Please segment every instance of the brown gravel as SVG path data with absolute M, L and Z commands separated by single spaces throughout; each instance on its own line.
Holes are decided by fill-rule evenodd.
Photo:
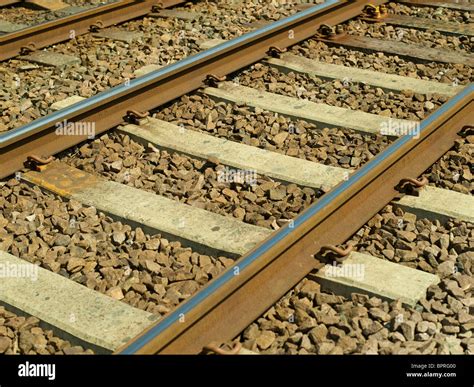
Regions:
M 85 6 L 90 5 L 99 6 L 105 4 L 116 2 L 118 0 L 62 0 L 63 2 L 68 4 L 71 6 Z
M 199 254 L 175 241 L 170 241 L 158 235 L 147 235 L 139 228 L 133 229 L 129 226 L 112 220 L 92 207 L 87 207 L 73 200 L 65 202 L 55 195 L 43 193 L 38 187 L 30 187 L 13 179 L 1 184 L 0 199 L 0 249 L 66 277 L 99 292 L 109 295 L 130 305 L 158 315 L 163 315 L 194 293 L 203 285 L 220 273 L 225 267 L 232 264 L 234 260 L 224 257 L 215 257 Z
M 245 348 L 262 353 L 315 354 L 474 354 L 474 318 L 472 312 L 474 241 L 473 225 L 453 220 L 444 226 L 424 219 L 416 220 L 416 215 L 398 212 L 392 213 L 388 205 L 381 214 L 375 216 L 368 224 L 377 224 L 383 221 L 383 226 L 366 226 L 357 234 L 363 234 L 363 238 L 355 237 L 357 251 L 368 251 L 373 254 L 388 259 L 383 254 L 390 252 L 403 261 L 402 254 L 397 250 L 420 252 L 422 258 L 415 258 L 414 265 L 436 273 L 443 279 L 440 283 L 429 288 L 426 296 L 414 308 L 402 306 L 399 301 L 390 302 L 353 293 L 351 299 L 322 292 L 312 272 L 260 318 L 248 327 L 237 339 L 242 342 Z M 403 228 L 398 229 L 398 218 L 404 222 Z M 408 250 L 397 244 L 411 245 Z M 395 238 L 391 247 L 386 245 Z
M 472 52 L 474 47 L 474 38 L 470 38 L 465 36 L 450 35 L 436 30 L 429 30 L 425 31 L 417 29 L 394 26 L 381 23 L 372 23 L 359 20 L 352 20 L 344 24 L 344 30 L 351 35 L 365 36 L 390 41 L 400 41 L 406 43 L 418 45 L 428 48 L 437 48 L 446 49 L 468 53 Z
M 0 354 L 8 354 L 33 355 L 38 354 L 42 355 L 55 354 L 93 354 L 94 352 L 90 349 L 85 349 L 80 346 L 74 346 L 68 341 L 62 339 L 54 335 L 53 331 L 43 329 L 39 326 L 40 320 L 34 317 L 27 317 L 19 316 L 7 310 L 2 306 L 0 306 Z
M 390 204 L 366 224 L 351 240 L 358 245 L 357 250 L 367 252 L 372 255 L 414 268 L 432 273 L 436 273 L 451 262 L 457 262 L 460 271 L 464 270 L 469 273 L 473 258 L 472 253 L 474 246 L 474 227 L 472 223 L 455 220 L 451 220 L 446 223 L 424 219 L 418 219 L 416 215 L 406 212 L 399 208 L 394 208 Z
M 317 77 L 291 72 L 286 74 L 275 68 L 261 64 L 257 64 L 248 69 L 243 71 L 237 75 L 238 82 L 242 85 L 269 92 L 307 100 L 318 103 L 323 103 L 339 107 L 362 111 L 373 114 L 401 119 L 418 120 L 423 119 L 446 101 L 447 97 L 439 95 L 428 95 L 416 94 L 410 91 L 404 91 L 400 93 L 388 92 L 376 87 L 359 83 L 344 83 L 339 80 L 325 81 Z
M 91 173 L 99 174 L 117 182 L 148 191 L 219 214 L 236 218 L 245 222 L 263 227 L 277 229 L 313 203 L 322 193 L 309 188 L 301 188 L 294 184 L 285 185 L 262 176 L 256 176 L 256 181 L 228 182 L 219 177 L 226 167 L 207 161 L 202 161 L 178 154 L 144 147 L 132 140 L 126 135 L 111 133 L 103 136 L 88 144 L 76 149 L 71 156 L 67 155 L 62 159 L 68 164 Z
M 238 24 L 245 27 L 255 28 L 254 24 L 259 24 L 263 22 L 272 22 L 291 15 L 300 10 L 302 6 L 307 6 L 308 2 L 304 0 L 291 0 L 279 1 L 267 0 L 263 1 L 249 0 L 215 0 L 211 2 L 207 1 L 200 1 L 193 5 L 189 5 L 193 11 L 206 15 L 208 19 L 207 23 L 215 27 L 220 23 L 225 23 L 224 26 L 231 24 Z M 323 3 L 323 0 L 317 0 L 310 3 Z M 175 9 L 183 9 L 186 7 L 178 7 Z
M 349 49 L 342 46 L 329 46 L 322 42 L 311 40 L 296 46 L 290 50 L 293 54 L 298 54 L 310 59 L 316 59 L 323 62 L 336 64 L 399 75 L 451 84 L 456 83 L 460 85 L 469 83 L 473 78 L 473 69 L 468 66 L 460 64 L 447 64 L 434 62 L 422 63 L 414 63 L 410 61 L 391 54 L 379 53 L 366 53 L 353 49 Z
M 192 95 L 186 96 L 166 107 L 159 109 L 153 116 L 168 122 L 183 126 L 188 129 L 200 131 L 222 138 L 280 153 L 328 165 L 346 168 L 358 167 L 373 157 L 388 145 L 389 141 L 385 136 L 375 135 L 364 135 L 348 129 L 330 128 L 312 124 L 299 120 L 294 122 L 287 118 L 270 112 L 259 109 L 254 110 L 237 104 L 217 103 L 206 96 Z
M 433 7 L 423 6 L 419 7 L 415 6 L 409 6 L 402 4 L 392 2 L 387 4 L 387 8 L 389 13 L 412 16 L 416 17 L 433 19 L 438 20 L 451 22 L 466 23 L 471 21 L 472 17 L 471 12 L 462 11 L 441 7 Z
M 429 180 L 431 185 L 456 191 L 467 194 L 473 194 L 474 154 L 474 135 L 469 135 L 456 141 L 454 147 L 448 152 L 424 174 Z
M 19 6 L 0 7 L 0 20 L 2 19 L 14 23 L 30 26 L 50 21 L 69 15 L 69 13 L 65 13 L 65 10 L 51 11 L 34 7 L 34 6 L 27 7 Z M 101 0 L 90 0 L 86 1 L 76 0 L 62 0 L 63 2 L 72 6 L 81 6 L 81 11 L 88 8 L 92 8 L 109 3 L 115 2 L 118 0 L 111 0 L 107 1 Z

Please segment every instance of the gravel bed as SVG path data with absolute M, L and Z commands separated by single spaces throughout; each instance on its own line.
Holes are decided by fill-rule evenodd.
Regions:
M 39 326 L 40 320 L 35 317 L 27 317 L 19 316 L 7 310 L 2 306 L 0 306 L 0 354 L 13 355 L 13 354 L 26 355 L 34 355 L 38 354 L 43 355 L 54 354 L 58 355 L 63 354 L 93 354 L 94 352 L 90 349 L 85 349 L 80 346 L 74 346 L 68 341 L 62 339 L 54 335 L 53 331 L 44 329 Z
M 472 18 L 470 12 L 455 10 L 441 7 L 415 6 L 409 6 L 402 4 L 392 2 L 387 4 L 387 8 L 389 13 L 412 16 L 416 17 L 433 19 L 443 21 L 465 23 L 470 22 Z
M 359 50 L 346 48 L 342 46 L 328 46 L 326 43 L 313 40 L 309 40 L 292 48 L 290 52 L 300 55 L 310 59 L 317 59 L 318 61 L 383 72 L 403 76 L 452 84 L 457 84 L 461 85 L 470 83 L 473 78 L 473 68 L 460 64 L 447 64 L 434 62 L 420 63 L 416 63 L 399 57 L 395 55 L 387 54 L 381 52 L 377 53 L 365 53 Z
M 451 270 L 454 262 L 457 266 L 460 272 L 465 271 L 469 272 L 472 264 L 474 243 L 474 224 L 457 220 L 451 220 L 445 223 L 419 218 L 413 214 L 390 205 L 370 220 L 351 240 L 357 247 L 357 251 L 363 251 L 375 256 L 413 268 L 436 274 L 445 273 L 447 269 Z
M 132 21 L 120 27 L 121 30 L 144 33 L 141 39 L 128 43 L 95 37 L 91 34 L 77 36 L 75 40 L 59 44 L 49 50 L 62 54 L 74 56 L 80 59 L 81 63 L 62 68 L 58 68 L 33 64 L 24 60 L 12 59 L 0 64 L 0 79 L 5 87 L 0 87 L 0 111 L 3 110 L 0 119 L 0 132 L 12 129 L 25 124 L 52 112 L 51 105 L 73 95 L 77 95 L 86 98 L 135 78 L 134 71 L 150 64 L 166 65 L 199 51 L 195 33 L 184 29 L 184 21 L 147 18 L 137 21 Z
M 416 219 L 415 215 L 397 210 L 393 213 L 391 205 L 387 207 L 362 228 L 353 240 L 357 240 L 356 249 L 387 259 L 386 255 L 392 255 L 403 264 L 437 273 L 441 279 L 441 283 L 429 287 L 426 296 L 413 308 L 402 305 L 400 301 L 389 302 L 373 297 L 353 293 L 350 299 L 320 291 L 320 285 L 315 281 L 314 272 L 310 274 L 262 316 L 241 333 L 237 339 L 242 342 L 245 348 L 261 353 L 316 354 L 474 354 L 474 321 L 472 306 L 474 246 L 473 224 L 452 220 L 444 225 L 424 219 Z M 418 251 L 424 258 L 415 258 L 407 262 L 408 252 Z M 404 227 L 397 227 L 401 218 Z M 391 240 L 393 246 L 387 247 Z
M 73 200 L 64 202 L 60 197 L 42 192 L 38 187 L 31 187 L 12 179 L 3 183 L 0 193 L 0 249 L 66 277 L 92 289 L 108 295 L 130 305 L 158 315 L 163 315 L 190 296 L 234 261 L 230 258 L 201 255 L 175 241 L 170 241 L 158 235 L 147 235 L 139 228 L 134 229 L 119 222 L 115 222 L 92 207 L 87 207 Z
M 473 194 L 474 154 L 474 135 L 469 135 L 456 141 L 454 147 L 448 152 L 424 174 L 429 180 L 429 184 L 441 188 L 445 188 L 467 194 Z
M 286 74 L 273 67 L 260 64 L 256 64 L 249 69 L 245 70 L 238 75 L 238 80 L 241 85 L 269 92 L 311 101 L 354 110 L 359 110 L 369 113 L 389 117 L 402 119 L 417 120 L 423 119 L 449 98 L 439 95 L 425 95 L 406 91 L 399 93 L 383 90 L 379 88 L 359 83 L 353 83 L 349 81 L 345 84 L 339 80 L 327 81 L 309 75 L 292 72 Z
M 0 8 L 0 18 L 9 22 L 31 26 L 61 18 L 70 15 L 63 10 L 52 11 L 31 7 L 23 7 L 13 5 L 15 6 L 3 7 Z M 88 8 L 92 8 L 109 3 L 116 2 L 117 0 L 104 1 L 102 0 L 91 0 L 87 1 L 73 0 L 62 0 L 71 6 L 78 6 Z
M 62 159 L 66 163 L 91 173 L 102 175 L 111 180 L 137 188 L 156 193 L 174 200 L 201 208 L 219 214 L 235 218 L 251 224 L 272 229 L 277 229 L 296 216 L 321 196 L 323 192 L 308 188 L 302 188 L 294 184 L 286 185 L 263 176 L 254 175 L 249 170 L 247 182 L 242 175 L 242 181 L 226 180 L 226 168 L 215 160 L 204 161 L 195 159 L 176 153 L 170 153 L 151 147 L 146 148 L 121 133 L 110 133 L 102 136 L 94 141 L 66 154 Z
M 158 109 L 152 116 L 182 126 L 188 129 L 200 131 L 218 137 L 276 152 L 332 166 L 347 168 L 354 168 L 358 167 L 373 157 L 388 145 L 390 141 L 385 136 L 377 135 L 361 134 L 349 129 L 329 128 L 319 125 L 311 124 L 301 120 L 294 121 L 274 113 L 259 109 L 253 110 L 245 106 L 214 101 L 206 96 L 196 95 L 182 96 L 182 98 L 168 106 Z
M 63 2 L 68 4 L 71 6 L 82 6 L 91 5 L 98 6 L 102 5 L 119 1 L 120 0 L 62 0 Z
M 474 38 L 470 38 L 466 36 L 451 35 L 435 30 L 427 30 L 425 31 L 417 29 L 387 25 L 383 23 L 373 23 L 360 20 L 352 20 L 344 25 L 344 30 L 350 35 L 363 36 L 392 41 L 399 41 L 420 46 L 432 48 L 445 49 L 467 53 L 472 53 L 474 45 Z
M 288 0 L 282 1 L 262 0 L 238 0 L 234 1 L 224 0 L 216 0 L 212 1 L 198 2 L 190 6 L 193 11 L 201 13 L 212 19 L 217 19 L 226 25 L 233 24 L 238 24 L 244 27 L 254 28 L 260 23 L 276 21 L 280 19 L 291 15 L 302 9 L 301 6 L 306 7 L 309 3 L 304 0 Z M 323 0 L 310 1 L 315 4 L 323 3 Z M 217 26 L 217 23 L 209 19 L 209 23 Z M 186 7 L 176 7 L 176 9 L 183 9 Z

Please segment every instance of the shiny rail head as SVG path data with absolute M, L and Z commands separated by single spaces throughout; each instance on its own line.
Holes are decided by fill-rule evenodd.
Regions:
M 397 140 L 355 172 L 349 176 L 348 180 L 335 187 L 318 201 L 311 206 L 302 214 L 295 219 L 292 227 L 284 227 L 274 233 L 272 237 L 261 245 L 253 252 L 244 258 L 230 270 L 226 271 L 214 280 L 205 288 L 189 299 L 147 332 L 119 352 L 119 354 L 135 354 L 157 336 L 176 323 L 184 316 L 195 308 L 203 301 L 225 284 L 235 278 L 234 271 L 237 266 L 240 273 L 260 257 L 290 234 L 296 231 L 311 218 L 315 216 L 334 201 L 386 159 L 396 152 L 409 141 L 413 140 L 412 135 L 405 135 Z M 474 96 L 474 83 L 471 83 L 444 104 L 427 118 L 420 123 L 420 135 L 434 121 L 451 109 L 459 102 L 468 96 L 472 100 Z
M 30 123 L 9 131 L 0 135 L 0 148 L 4 148 L 31 135 L 53 126 L 58 122 L 66 120 L 90 109 L 95 106 L 99 105 L 133 91 L 149 83 L 153 83 L 184 70 L 189 67 L 198 64 L 218 55 L 222 55 L 231 50 L 252 42 L 260 37 L 268 34 L 279 29 L 284 26 L 310 17 L 316 13 L 347 2 L 339 0 L 327 0 L 325 3 L 314 6 L 290 16 L 255 30 L 179 61 L 120 85 L 116 86 L 70 106 L 40 118 Z

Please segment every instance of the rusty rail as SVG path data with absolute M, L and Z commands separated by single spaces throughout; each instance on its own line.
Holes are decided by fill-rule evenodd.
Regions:
M 72 39 L 72 38 L 89 32 L 91 26 L 99 24 L 103 27 L 107 27 L 119 23 L 143 16 L 150 12 L 154 6 L 169 7 L 185 2 L 182 0 L 122 0 L 120 1 L 100 6 L 71 15 L 33 26 L 0 36 L 0 61 L 19 55 L 23 47 L 34 47 L 38 49 L 60 42 Z
M 87 139 L 87 135 L 81 136 L 59 136 L 55 134 L 56 124 L 62 122 L 85 122 L 94 123 L 96 135 L 122 123 L 127 111 L 148 111 L 203 86 L 209 73 L 221 77 L 258 61 L 267 56 L 268 49 L 273 46 L 283 49 L 313 36 L 321 24 L 337 24 L 359 15 L 369 1 L 365 0 L 329 0 L 325 3 L 313 7 L 195 55 L 156 71 L 120 85 L 57 112 L 48 115 L 19 128 L 0 134 L 0 178 L 6 177 L 22 168 L 28 156 L 32 153 L 46 157 L 71 147 Z M 377 0 L 370 3 L 382 4 L 383 0 Z
M 275 233 L 201 290 L 160 321 L 118 351 L 123 354 L 151 354 L 155 353 L 170 354 L 200 353 L 209 342 L 225 342 L 231 340 L 275 303 L 315 267 L 316 261 L 312 256 L 324 246 L 343 243 L 398 194 L 395 188 L 398 183 L 407 176 L 417 177 L 452 147 L 460 131 L 474 122 L 474 84 L 470 84 L 421 123 L 419 139 L 408 135 L 402 137 L 325 195 L 317 202 L 295 219 L 293 228 L 286 226 Z

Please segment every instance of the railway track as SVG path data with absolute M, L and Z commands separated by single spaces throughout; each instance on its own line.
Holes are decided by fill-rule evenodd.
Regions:
M 179 353 L 224 352 L 218 345 L 235 341 L 231 354 L 247 350 L 280 353 L 469 353 L 472 348 L 472 303 L 472 185 L 472 30 L 466 20 L 471 5 L 434 8 L 333 0 L 311 7 L 228 41 L 210 40 L 208 49 L 0 134 L 0 155 L 3 215 L 0 219 L 0 260 L 38 276 L 33 287 L 26 278 L 10 277 L 2 282 L 2 302 L 17 312 L 37 317 L 45 327 L 72 335 L 71 344 L 53 344 L 54 350 L 72 353 L 84 351 L 130 353 Z M 25 335 L 20 349 L 47 351 L 44 339 L 39 345 Z M 345 268 L 363 269 L 364 275 L 336 274 Z M 14 345 L 12 337 L 3 341 L 6 352 Z M 425 38 L 434 48 L 428 49 L 418 43 Z M 441 15 L 456 22 L 435 19 Z
M 136 77 L 204 50 L 209 43 L 209 36 L 221 39 L 230 39 L 249 31 L 264 20 L 274 20 L 296 12 L 299 8 L 297 3 L 286 3 L 281 6 L 262 7 L 257 4 L 244 8 L 226 3 L 215 4 L 199 3 L 190 3 L 178 10 L 162 10 L 148 14 L 145 18 L 78 36 L 63 43 L 25 55 L 18 56 L 2 63 L 5 84 L 12 86 L 3 88 L 4 98 L 9 101 L 5 106 L 4 114 L 0 122 L 0 132 L 13 129 L 54 111 L 67 96 L 87 98 L 116 85 L 123 84 Z M 77 88 L 80 93 L 73 93 Z M 44 98 L 37 97 L 44 94 Z

